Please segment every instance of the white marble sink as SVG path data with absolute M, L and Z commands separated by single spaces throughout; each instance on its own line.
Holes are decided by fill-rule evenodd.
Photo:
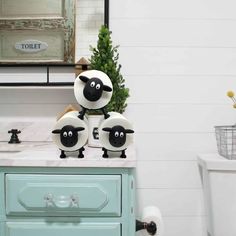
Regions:
M 33 151 L 37 149 L 44 149 L 49 147 L 52 146 L 52 142 L 22 142 L 18 144 L 10 144 L 7 142 L 0 142 L 0 154 L 3 153 L 18 153 L 24 151 L 31 150 Z
M 85 157 L 81 159 L 78 158 L 78 152 L 68 153 L 68 157 L 65 159 L 59 159 L 60 151 L 57 147 L 53 142 L 23 142 L 19 144 L 10 144 L 7 142 L 0 142 L 0 166 L 32 166 L 61 167 L 136 167 L 136 158 L 134 146 L 132 145 L 128 148 L 126 153 L 127 157 L 126 159 L 120 158 L 117 153 L 113 153 L 110 158 L 102 158 L 103 153 L 101 148 L 97 148 L 85 147 L 84 155 Z
M 4 154 L 13 153 L 18 153 L 22 151 L 23 150 L 0 150 L 0 154 Z

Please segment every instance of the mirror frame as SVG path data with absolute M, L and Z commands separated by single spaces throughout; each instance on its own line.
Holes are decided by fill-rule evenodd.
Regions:
M 64 67 L 62 66 L 69 67 L 75 67 L 76 65 L 76 63 L 30 63 L 9 63 L 5 62 L 7 63 L 0 63 L 0 71 L 2 67 L 46 67 L 47 69 L 47 82 L 43 83 L 26 83 L 28 82 L 21 83 L 23 82 L 15 83 L 1 83 L 0 81 L 0 86 L 5 87 L 34 87 L 36 86 L 47 87 L 56 86 L 54 87 L 67 86 L 73 86 L 73 83 L 70 82 L 54 83 L 49 82 L 49 68 L 53 66 Z M 109 13 L 110 15 L 109 8 L 109 0 L 104 0 L 104 25 L 109 28 Z
M 0 69 L 1 67 L 20 66 L 54 66 L 52 65 L 59 66 L 57 65 L 66 66 L 75 66 L 76 64 L 76 62 L 72 63 L 62 62 L 0 62 Z M 104 0 L 104 25 L 109 28 L 109 0 Z M 1 85 L 1 81 L 0 83 Z

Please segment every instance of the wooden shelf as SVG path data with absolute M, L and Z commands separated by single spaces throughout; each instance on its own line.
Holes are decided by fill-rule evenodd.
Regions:
M 22 84 L 20 85 L 13 85 L 9 86 L 3 85 L 0 84 L 0 90 L 5 89 L 48 89 L 46 90 L 55 89 L 65 89 L 72 90 L 73 88 L 73 84 L 69 85 L 62 85 L 64 86 L 58 85 L 36 85 L 38 86 L 34 85 L 28 85 L 26 86 Z

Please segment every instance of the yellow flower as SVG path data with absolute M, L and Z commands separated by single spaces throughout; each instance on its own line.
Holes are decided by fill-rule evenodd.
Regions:
M 234 97 L 234 92 L 232 91 L 228 91 L 227 94 L 227 96 L 231 98 Z

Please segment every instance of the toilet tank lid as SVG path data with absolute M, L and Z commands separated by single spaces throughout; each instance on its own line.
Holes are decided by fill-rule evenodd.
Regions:
M 236 160 L 229 160 L 223 157 L 216 153 L 212 153 L 214 154 L 199 154 L 197 157 L 198 164 L 204 168 L 208 170 L 229 170 L 231 171 L 236 170 Z

